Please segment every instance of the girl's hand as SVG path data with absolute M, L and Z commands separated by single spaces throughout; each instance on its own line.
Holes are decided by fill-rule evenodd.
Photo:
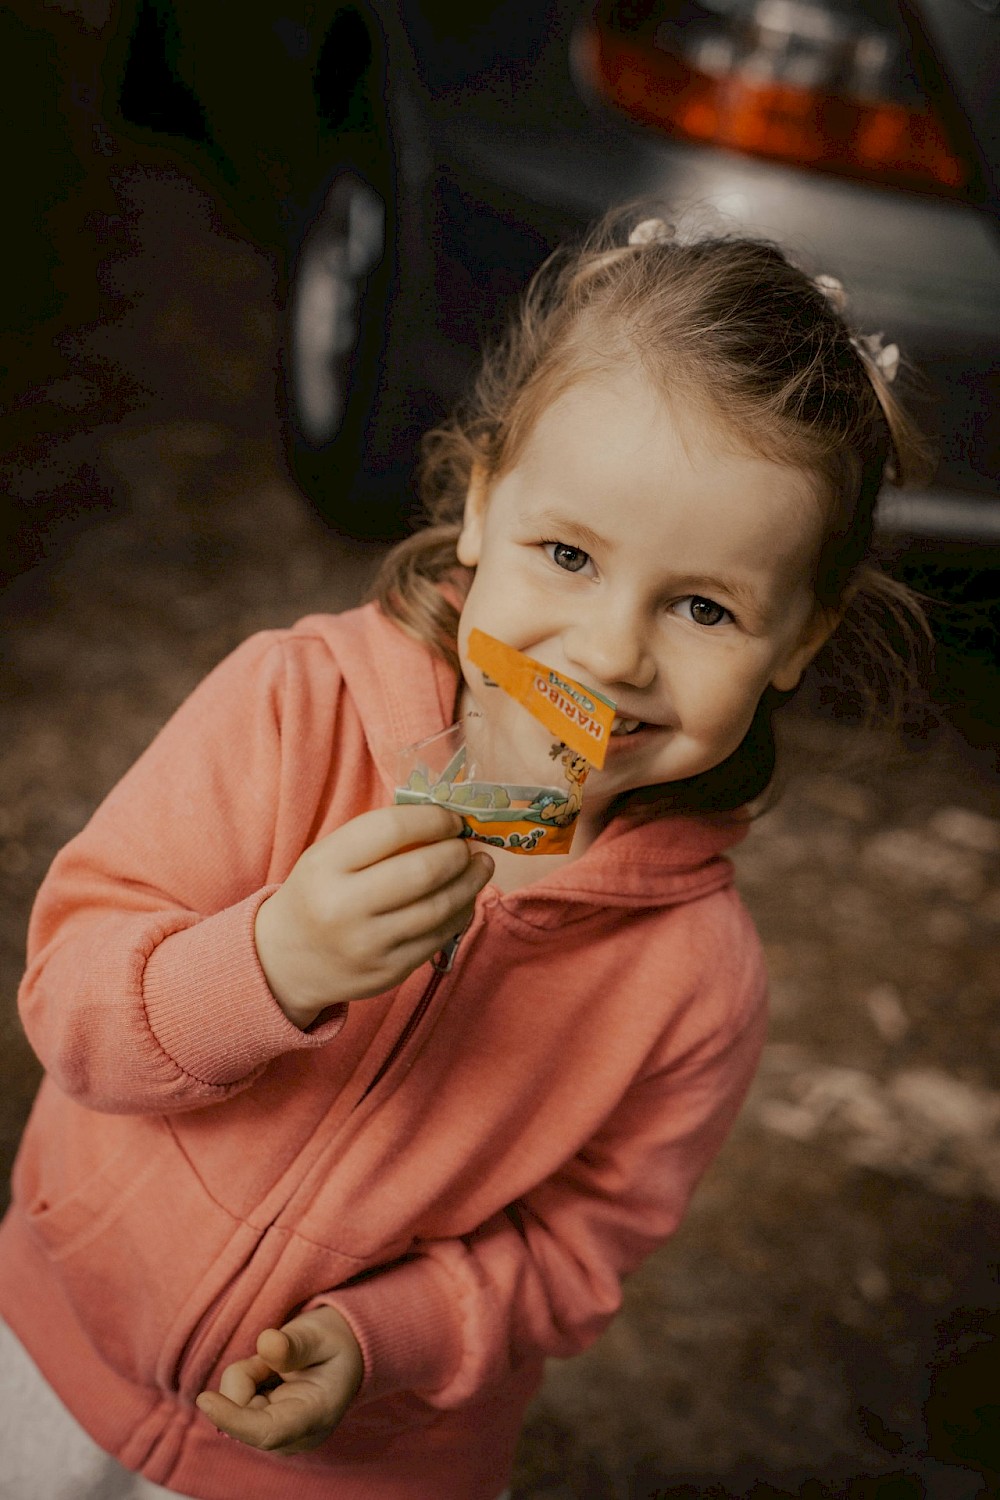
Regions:
M 469 923 L 477 894 L 491 876 L 494 862 L 485 853 L 473 853 L 467 840 L 456 837 L 462 826 L 458 815 L 436 805 L 396 805 L 360 815 L 304 852 L 281 887 L 257 911 L 255 934 L 258 956 L 272 993 L 287 1017 L 303 1030 L 328 1006 L 373 996 L 399 983 Z
M 297 1317 L 279 1329 L 267 1328 L 257 1339 L 257 1354 L 228 1366 L 222 1374 L 219 1392 L 201 1392 L 195 1401 L 198 1407 L 220 1431 L 248 1445 L 279 1454 L 303 1453 L 320 1445 L 338 1425 L 362 1383 L 363 1361 L 360 1348 L 347 1322 L 331 1307 L 321 1307 Z

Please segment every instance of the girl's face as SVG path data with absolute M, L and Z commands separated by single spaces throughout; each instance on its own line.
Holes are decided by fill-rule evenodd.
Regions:
M 594 813 L 623 791 L 689 777 L 720 764 L 743 740 L 766 686 L 791 689 L 836 622 L 818 613 L 811 586 L 823 534 L 822 508 L 809 474 L 739 452 L 726 428 L 686 407 L 668 406 L 637 370 L 626 369 L 580 382 L 540 415 L 515 466 L 490 484 L 475 479 L 469 492 L 457 555 L 476 572 L 460 618 L 459 643 L 464 679 L 463 712 L 475 707 L 504 716 L 510 735 L 526 734 L 524 709 L 501 706 L 465 653 L 473 625 L 615 700 L 619 712 L 604 768 L 588 779 L 585 805 Z

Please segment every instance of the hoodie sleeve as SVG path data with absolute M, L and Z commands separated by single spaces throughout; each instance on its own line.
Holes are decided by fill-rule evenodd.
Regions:
M 437 1408 L 450 1408 L 478 1397 L 528 1358 L 565 1357 L 582 1351 L 602 1332 L 621 1306 L 621 1281 L 676 1230 L 696 1184 L 720 1148 L 738 1112 L 758 1065 L 766 1027 L 763 969 L 756 938 L 736 964 L 743 990 L 731 1012 L 743 1012 L 729 1033 L 715 1033 L 681 1061 L 662 1064 L 633 1086 L 601 1131 L 562 1170 L 465 1237 L 424 1243 L 419 1252 L 381 1271 L 314 1299 L 310 1306 L 333 1304 L 351 1325 L 366 1361 L 362 1401 L 409 1389 Z
M 286 742 L 305 731 L 312 697 L 303 686 L 305 675 L 278 633 L 262 633 L 243 644 L 199 685 L 94 814 L 86 828 L 59 853 L 39 891 L 28 930 L 28 966 L 20 993 L 21 1021 L 41 1061 L 59 1087 L 82 1104 L 109 1112 L 167 1112 L 199 1107 L 247 1087 L 278 1054 L 327 1044 L 343 1025 L 345 1006 L 305 1033 L 288 1021 L 272 996 L 259 964 L 253 937 L 257 907 L 275 890 L 304 844 L 305 835 L 288 824 L 287 806 L 299 806 L 306 829 L 329 768 L 316 767 L 313 788 L 299 764 L 293 771 L 302 784 L 291 787 Z M 323 702 L 336 702 L 337 674 L 330 652 L 319 642 L 304 643 L 323 679 Z

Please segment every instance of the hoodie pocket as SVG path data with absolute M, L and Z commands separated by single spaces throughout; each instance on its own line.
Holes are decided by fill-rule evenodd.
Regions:
M 101 1357 L 125 1378 L 147 1385 L 171 1386 L 173 1364 L 198 1317 L 212 1301 L 214 1282 L 230 1280 L 234 1243 L 256 1235 L 209 1196 L 160 1118 L 100 1115 L 83 1109 L 51 1091 L 30 1120 L 13 1179 L 14 1194 L 46 1259 L 73 1305 L 77 1317 Z M 248 1246 L 240 1244 L 235 1253 L 245 1259 Z

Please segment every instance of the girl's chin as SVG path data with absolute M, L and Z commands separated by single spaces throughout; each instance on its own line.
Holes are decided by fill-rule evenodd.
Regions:
M 616 735 L 610 739 L 604 767 L 591 773 L 587 785 L 594 800 L 601 799 L 607 801 L 625 792 L 651 786 L 683 781 L 706 772 L 721 762 L 728 752 L 721 751 L 714 756 L 704 748 L 679 738 L 676 731 L 662 728 L 642 728 L 629 735 Z
M 631 736 L 615 736 L 610 740 L 603 768 L 592 770 L 586 782 L 585 800 L 589 799 L 592 803 L 609 802 L 622 793 L 672 779 L 669 753 L 665 755 L 664 731 L 638 730 Z

